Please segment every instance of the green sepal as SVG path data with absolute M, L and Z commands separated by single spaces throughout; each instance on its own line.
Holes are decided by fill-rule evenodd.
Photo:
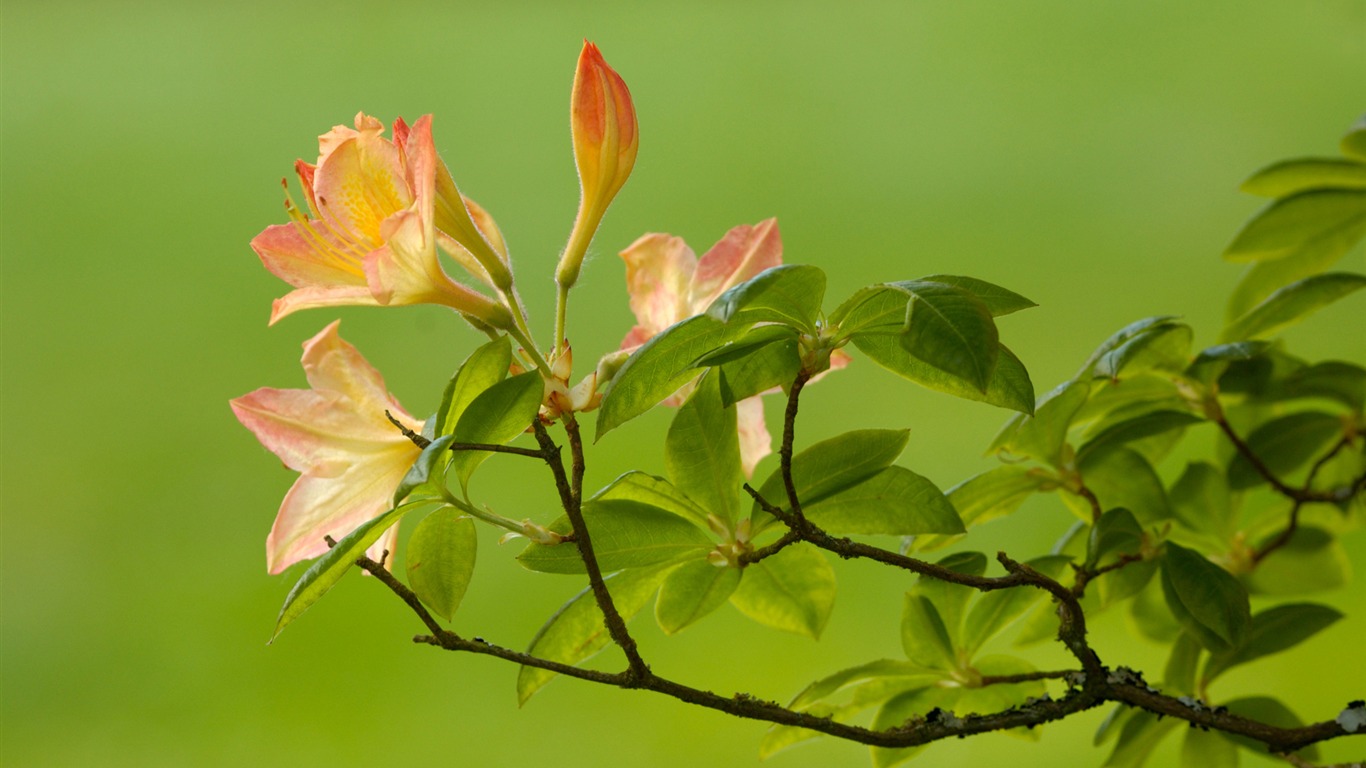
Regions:
M 805 507 L 860 483 L 891 465 L 902 452 L 909 438 L 909 430 L 855 430 L 817 443 L 794 455 L 792 462 L 793 483 L 800 503 Z M 783 509 L 790 508 L 781 468 L 775 469 L 760 487 L 760 496 L 771 504 Z M 776 521 L 755 502 L 752 509 L 753 531 L 756 535 Z
M 453 433 L 456 442 L 503 445 L 529 429 L 538 412 L 545 392 L 540 373 L 530 371 L 496 383 L 476 396 L 460 416 Z M 467 490 L 470 478 L 479 465 L 489 458 L 491 452 L 481 451 L 456 451 L 451 461 L 451 468 L 456 474 L 462 488 Z
M 431 513 L 419 523 L 412 533 L 406 548 L 405 565 L 410 586 L 425 605 L 447 621 L 451 621 L 466 592 L 473 573 L 477 550 L 477 535 L 473 519 L 454 508 L 446 507 Z
M 584 501 L 582 515 L 589 532 L 600 569 L 604 572 L 665 564 L 700 556 L 713 547 L 711 539 L 696 526 L 672 513 L 641 502 L 622 499 L 604 500 Z M 553 544 L 530 543 L 516 558 L 520 564 L 530 570 L 547 573 L 581 574 L 586 572 L 577 546 L 572 540 Z M 548 526 L 550 531 L 563 535 L 571 534 L 572 528 L 567 518 L 561 517 Z
M 1233 667 L 1292 648 L 1343 618 L 1342 613 L 1328 606 L 1311 603 L 1280 604 L 1252 616 L 1250 628 L 1242 642 L 1226 651 L 1211 655 L 1202 671 L 1203 683 L 1208 684 Z
M 1351 273 L 1325 273 L 1308 277 L 1280 288 L 1229 324 L 1221 334 L 1221 341 L 1236 341 L 1268 337 L 1298 322 L 1309 314 L 1366 286 L 1366 275 Z
M 362 554 L 407 513 L 427 501 L 416 501 L 398 506 L 368 521 L 337 542 L 333 547 L 312 563 L 288 594 L 282 607 L 269 642 L 273 642 L 285 627 L 315 603 L 340 580 Z
M 1195 551 L 1168 541 L 1162 563 L 1162 586 L 1167 605 L 1182 627 L 1211 652 L 1222 652 L 1242 642 L 1252 624 L 1247 592 L 1237 579 Z
M 693 366 L 701 357 L 743 334 L 748 328 L 742 324 L 728 324 L 704 314 L 685 319 L 660 332 L 633 353 L 621 367 L 604 396 L 596 423 L 596 439 L 600 439 L 611 430 L 649 410 L 697 376 L 698 372 Z
M 1335 439 L 1343 435 L 1344 423 L 1338 415 L 1320 411 L 1301 411 L 1277 418 L 1260 425 L 1245 439 L 1249 448 L 1274 475 L 1282 478 L 1307 462 Z M 1251 461 L 1240 452 L 1230 462 L 1228 469 L 1228 483 L 1233 490 L 1246 490 L 1267 482 Z
M 665 464 L 670 479 L 675 487 L 700 506 L 725 521 L 735 521 L 739 510 L 739 496 L 744 479 L 739 448 L 736 408 L 722 406 L 718 377 L 712 373 L 703 377 L 688 400 L 680 407 L 670 425 L 665 442 Z
M 730 597 L 730 602 L 743 614 L 762 625 L 818 639 L 827 622 L 832 609 L 836 590 L 834 570 L 820 551 L 812 547 L 798 545 L 785 548 L 776 554 L 745 567 L 738 587 Z
M 738 321 L 743 323 L 770 322 L 791 326 L 809 333 L 815 333 L 815 320 L 820 310 L 826 283 L 825 273 L 817 267 L 806 265 L 780 265 L 765 270 L 754 277 L 725 291 L 707 308 L 707 314 L 726 323 Z
M 1297 158 L 1278 162 L 1259 170 L 1241 184 L 1240 191 L 1251 194 L 1271 198 L 1284 197 L 1314 189 L 1366 189 L 1366 165 L 1350 159 L 1326 158 Z
M 450 434 L 431 441 L 422 451 L 402 479 L 393 496 L 393 503 L 395 507 L 414 492 L 425 489 L 435 496 L 440 496 L 445 492 L 444 473 L 449 461 L 452 457 L 449 447 L 455 438 Z
M 573 665 L 594 656 L 609 644 L 610 638 L 603 615 L 590 588 L 586 587 L 567 602 L 540 628 L 529 645 L 527 653 L 534 656 Z M 668 568 L 642 568 L 607 575 L 604 580 L 618 613 L 627 621 L 640 611 L 654 595 L 667 572 Z M 519 705 L 524 705 L 534 693 L 551 680 L 557 673 L 539 668 L 522 666 L 518 674 L 517 691 Z
M 671 570 L 663 582 L 655 608 L 656 621 L 665 634 L 672 635 L 709 614 L 727 602 L 741 582 L 741 570 L 735 567 L 714 565 L 705 559 L 687 561 Z
M 506 378 L 511 361 L 511 345 L 507 336 L 499 337 L 476 349 L 462 364 L 445 389 L 440 407 L 437 412 L 435 436 L 451 435 L 463 412 L 479 394 Z

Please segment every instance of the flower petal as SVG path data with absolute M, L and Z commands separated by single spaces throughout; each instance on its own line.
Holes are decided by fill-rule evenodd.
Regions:
M 772 453 L 772 438 L 766 427 L 762 402 L 759 395 L 741 400 L 736 403 L 737 421 L 741 461 L 746 478 L 752 478 L 756 466 L 762 458 Z
M 296 223 L 269 226 L 251 241 L 251 246 L 268 271 L 296 288 L 308 286 L 353 286 L 364 285 L 364 278 L 360 268 L 360 253 L 353 262 L 339 256 L 346 252 L 346 246 L 310 224 Z
M 724 291 L 755 276 L 764 270 L 782 264 L 782 245 L 776 219 L 771 218 L 753 226 L 743 225 L 733 228 L 699 260 L 690 293 L 691 314 L 701 313 Z
M 413 203 L 413 196 L 407 185 L 406 176 L 397 147 L 380 136 L 383 126 L 376 120 L 357 115 L 358 130 L 353 136 L 334 141 L 329 151 L 320 159 L 314 175 L 314 188 L 317 205 L 322 217 L 344 238 L 370 244 L 371 248 L 379 245 L 381 223 L 391 215 Z
M 272 325 L 284 317 L 298 310 L 320 307 L 362 305 L 379 306 L 368 286 L 315 286 L 299 288 L 274 301 L 269 322 Z
M 638 329 L 649 331 L 646 339 L 673 324 L 696 313 L 689 311 L 687 292 L 699 262 L 694 253 L 680 237 L 656 233 L 642 236 L 619 254 L 626 264 L 626 278 L 631 308 L 639 323 Z

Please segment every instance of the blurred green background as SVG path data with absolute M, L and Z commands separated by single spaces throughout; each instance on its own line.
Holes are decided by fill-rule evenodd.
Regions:
M 1257 166 L 1292 155 L 1334 153 L 1338 136 L 1366 109 L 1366 2 L 1209 2 L 531 3 L 205 3 L 7 0 L 3 8 L 3 574 L 0 682 L 5 765 L 753 765 L 762 728 L 649 695 L 559 680 L 518 711 L 512 665 L 411 645 L 418 622 L 377 584 L 351 576 L 270 648 L 264 643 L 293 578 L 266 576 L 262 541 L 292 476 L 231 417 L 226 400 L 261 386 L 302 386 L 297 346 L 334 317 L 414 414 L 434 409 L 447 376 L 479 338 L 437 308 L 314 310 L 265 327 L 271 299 L 285 292 L 246 245 L 267 224 L 283 221 L 278 181 L 296 157 L 316 158 L 316 135 L 364 110 L 385 120 L 434 113 L 437 144 L 463 189 L 497 216 L 542 334 L 549 332 L 552 265 L 577 205 L 566 112 L 580 38 L 595 40 L 634 90 L 643 139 L 635 174 L 609 215 L 571 309 L 571 337 L 582 361 L 615 347 L 630 324 L 617 251 L 646 230 L 682 234 L 700 253 L 733 225 L 779 216 L 789 259 L 826 268 L 834 301 L 867 283 L 946 271 L 974 275 L 1018 290 L 1042 306 L 1003 323 L 1003 337 L 1027 363 L 1041 392 L 1068 375 L 1113 328 L 1148 314 L 1183 314 L 1211 344 L 1237 271 L 1217 254 L 1256 203 L 1235 188 Z M 654 668 L 713 688 L 785 700 L 809 680 L 858 661 L 899 654 L 898 611 L 906 581 L 865 564 L 839 563 L 841 590 L 830 628 L 819 643 L 758 628 L 728 608 L 668 642 L 648 620 L 634 624 Z M 911 426 L 914 439 L 902 462 L 946 487 L 991 464 L 980 453 L 1007 413 L 914 389 L 864 361 L 809 391 L 803 440 L 858 426 Z M 1366 692 L 1359 651 L 1366 624 L 1360 590 L 1319 596 L 1354 613 L 1296 653 L 1231 673 L 1218 693 L 1272 692 L 1315 721 Z M 474 585 L 454 628 L 519 648 L 578 583 L 523 572 L 486 529 Z M 933 765 L 1098 765 L 1104 756 L 1089 745 L 1100 711 L 1046 729 L 1040 746 L 997 735 L 935 746 L 922 760 Z M 550 518 L 544 475 L 511 461 L 491 461 L 476 479 L 475 492 L 507 516 Z M 1041 500 L 982 530 L 976 548 L 1038 554 L 1069 522 L 1057 504 Z M 594 455 L 590 484 L 635 466 L 658 472 L 665 414 L 653 414 L 611 435 Z M 1326 309 L 1289 337 L 1306 354 L 1364 360 L 1360 300 Z M 1162 656 L 1114 615 L 1098 621 L 1095 640 L 1104 657 L 1159 672 Z M 775 756 L 772 766 L 867 765 L 863 748 L 826 741 Z M 1325 759 L 1361 758 L 1360 739 L 1327 745 Z M 1366 539 L 1348 540 L 1358 575 L 1366 570 Z M 1031 655 L 1042 667 L 1064 661 L 1047 647 Z

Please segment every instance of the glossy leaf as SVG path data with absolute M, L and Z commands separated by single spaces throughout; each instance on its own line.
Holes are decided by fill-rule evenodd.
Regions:
M 596 440 L 624 423 L 644 413 L 675 392 L 698 374 L 693 365 L 700 358 L 737 337 L 747 329 L 742 325 L 728 325 L 708 315 L 698 315 L 676 323 L 653 337 L 631 355 L 614 378 L 602 402 L 597 420 Z
M 675 514 L 704 528 L 708 526 L 707 516 L 708 512 L 689 499 L 666 479 L 637 471 L 630 471 L 620 476 L 595 494 L 591 500 L 596 501 L 620 500 L 640 502 Z
M 1271 198 L 1282 197 L 1313 189 L 1366 189 L 1366 165 L 1349 159 L 1315 158 L 1301 158 L 1277 162 L 1260 170 L 1241 184 L 1240 190 L 1247 193 Z
M 1278 605 L 1260 612 L 1252 617 L 1250 629 L 1241 643 L 1223 652 L 1212 654 L 1203 671 L 1204 682 L 1211 682 L 1230 668 L 1292 648 L 1343 618 L 1343 614 L 1331 607 L 1310 603 L 1294 603 Z
M 1283 258 L 1309 251 L 1330 250 L 1344 252 L 1366 233 L 1366 191 L 1351 189 L 1315 189 L 1277 199 L 1258 211 L 1239 231 L 1224 252 L 1224 259 L 1235 262 L 1256 261 Z
M 409 585 L 426 606 L 447 621 L 452 619 L 464 596 L 472 576 L 476 558 L 477 536 L 473 519 L 454 508 L 447 507 L 438 510 L 424 518 L 413 531 L 407 546 L 405 560 Z
M 700 556 L 713 547 L 711 539 L 693 524 L 669 512 L 640 502 L 621 499 L 585 501 L 583 515 L 600 568 L 604 572 L 663 564 Z M 571 541 L 550 545 L 530 543 L 516 559 L 529 570 L 550 573 L 585 573 L 577 546 Z M 564 535 L 572 529 L 567 519 L 561 518 L 550 525 L 551 530 Z
M 1286 475 L 1308 462 L 1342 434 L 1343 424 L 1341 418 L 1333 414 L 1319 411 L 1302 411 L 1277 418 L 1263 424 L 1246 437 L 1248 447 L 1272 473 L 1284 480 Z M 1234 490 L 1242 490 L 1258 486 L 1266 481 L 1252 462 L 1239 452 L 1230 463 L 1228 469 L 1228 483 Z
M 836 588 L 834 571 L 820 551 L 808 546 L 797 545 L 785 548 L 777 554 L 745 567 L 740 585 L 730 597 L 731 603 L 742 613 L 760 624 L 817 639 L 827 622 L 833 606 Z
M 735 521 L 739 509 L 741 489 L 745 479 L 741 464 L 735 408 L 722 406 L 717 375 L 706 375 L 690 397 L 678 410 L 669 428 L 665 443 L 665 465 L 674 486 L 704 509 L 727 521 Z
M 719 567 L 703 559 L 686 562 L 670 571 L 662 585 L 656 605 L 656 621 L 665 634 L 672 635 L 717 609 L 729 599 L 741 582 L 741 570 L 734 567 Z
M 727 323 L 737 320 L 750 324 L 757 322 L 772 322 L 791 326 L 809 332 L 815 332 L 815 319 L 820 310 L 826 283 L 825 273 L 817 267 L 804 265 L 782 265 L 767 269 L 749 280 L 734 286 L 720 295 L 707 310 L 707 314 Z
M 942 283 L 960 288 L 970 293 L 984 304 L 993 317 L 1003 316 L 1022 310 L 1039 306 L 1030 300 L 1007 289 L 980 279 L 964 276 L 939 274 L 922 277 L 919 281 Z
M 922 281 L 907 281 L 893 284 L 911 295 L 905 328 L 899 337 L 900 346 L 918 360 L 974 386 L 981 394 L 986 394 L 993 376 L 999 349 L 999 336 L 990 312 L 982 301 L 964 289 L 941 283 Z
M 960 647 L 969 658 L 973 657 L 988 640 L 1000 633 L 1035 606 L 1046 602 L 1051 603 L 1048 593 L 1031 586 L 996 590 L 982 594 L 965 618 Z M 1050 555 L 1028 561 L 1027 565 L 1052 578 L 1058 578 L 1064 571 L 1071 560 L 1067 556 Z
M 1351 563 L 1340 541 L 1325 529 L 1301 524 L 1286 544 L 1267 556 L 1245 580 L 1248 589 L 1258 594 L 1281 595 L 1305 594 L 1336 589 L 1346 585 L 1351 579 Z M 1264 547 L 1267 542 L 1263 539 L 1257 546 Z
M 425 447 L 401 481 L 394 494 L 393 503 L 397 505 L 415 492 L 428 491 L 434 495 L 441 495 L 445 488 L 444 481 L 444 471 L 448 462 L 452 457 L 449 447 L 454 440 L 453 436 L 448 435 L 433 440 Z
M 1217 733 L 1196 728 L 1187 729 L 1182 745 L 1181 758 L 1183 768 L 1237 768 L 1239 764 L 1237 750 L 1232 744 Z
M 931 481 L 907 469 L 897 466 L 890 466 L 857 484 L 802 506 L 807 519 L 832 534 L 876 534 L 909 535 L 934 533 L 958 534 L 966 531 L 952 505 Z
M 326 594 L 381 535 L 400 520 L 404 515 L 424 502 L 411 502 L 397 507 L 367 522 L 340 540 L 323 555 L 314 561 L 288 594 L 278 617 L 270 642 L 276 638 L 284 628 Z
M 461 415 L 453 434 L 457 442 L 503 445 L 528 430 L 538 413 L 544 391 L 540 374 L 533 370 L 498 382 L 475 397 Z M 451 461 L 451 467 L 461 484 L 462 489 L 467 489 L 469 480 L 473 473 L 491 454 L 487 451 L 456 451 Z
M 1247 592 L 1233 576 L 1199 553 L 1168 541 L 1162 564 L 1162 586 L 1167 605 L 1180 624 L 1206 648 L 1214 652 L 1221 652 L 1241 643 L 1249 630 L 1251 619 Z
M 1018 358 L 1003 345 L 999 347 L 995 368 L 985 394 L 972 382 L 934 367 L 909 354 L 898 342 L 896 336 L 889 334 L 862 334 L 854 337 L 854 346 L 879 365 L 894 373 L 929 389 L 962 398 L 1026 413 L 1032 413 L 1034 405 L 1034 390 L 1027 371 Z
M 855 430 L 817 443 L 795 454 L 792 461 L 792 477 L 799 501 L 805 507 L 865 481 L 890 466 L 902 452 L 909 437 L 908 430 Z M 773 471 L 760 488 L 760 495 L 771 504 L 786 509 L 789 505 L 781 469 Z M 760 509 L 757 503 L 753 507 L 754 530 L 756 534 L 776 521 Z
M 533 638 L 527 650 L 531 655 L 572 665 L 591 657 L 607 646 L 611 640 L 603 616 L 590 589 L 586 587 L 559 609 L 541 628 Z M 628 620 L 642 609 L 654 595 L 668 569 L 651 568 L 628 570 L 606 576 L 605 581 L 617 609 L 623 618 Z M 538 668 L 524 666 L 518 671 L 517 690 L 519 705 L 525 704 L 530 697 L 554 677 L 557 673 Z
M 1221 335 L 1223 341 L 1235 341 L 1270 337 L 1281 330 L 1296 323 L 1309 314 L 1366 286 L 1366 275 L 1350 273 L 1324 273 L 1305 278 L 1279 289 L 1228 325 Z
M 1074 380 L 1063 383 L 1039 399 L 1031 415 L 1022 414 L 1012 417 L 993 440 L 987 451 L 1008 453 L 1016 456 L 1029 457 L 1053 466 L 1059 466 L 1062 462 L 1063 446 L 1072 421 L 1089 396 L 1089 383 Z
M 510 341 L 505 335 L 499 337 L 476 349 L 464 362 L 450 381 L 444 393 L 441 406 L 437 413 L 436 436 L 451 435 L 463 412 L 477 396 L 495 384 L 505 379 L 508 373 L 512 355 Z

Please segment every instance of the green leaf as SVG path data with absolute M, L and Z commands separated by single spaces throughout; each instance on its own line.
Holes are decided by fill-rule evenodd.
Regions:
M 1178 319 L 1174 316 L 1153 316 L 1133 322 L 1113 334 L 1103 342 L 1091 355 L 1078 374 L 1078 378 L 1084 378 L 1089 376 L 1099 362 L 1105 357 L 1139 335 L 1161 327 L 1170 325 Z
M 1119 379 L 1122 375 L 1131 376 L 1152 370 L 1167 371 L 1181 371 L 1186 365 L 1194 333 L 1188 325 L 1171 321 L 1157 324 L 1143 330 L 1099 357 L 1092 368 L 1092 375 L 1099 378 Z
M 1229 669 L 1294 647 L 1341 619 L 1343 614 L 1328 606 L 1310 603 L 1279 604 L 1253 616 L 1250 628 L 1242 643 L 1223 652 L 1212 654 L 1205 666 L 1203 673 L 1204 682 L 1208 684 Z
M 1281 478 L 1303 465 L 1320 452 L 1331 442 L 1342 435 L 1344 427 L 1342 419 L 1334 414 L 1317 411 L 1301 411 L 1277 418 L 1260 425 L 1245 439 L 1249 448 L 1273 474 Z M 1228 468 L 1228 484 L 1235 490 L 1249 489 L 1266 482 L 1255 466 L 1240 452 L 1231 461 Z
M 1158 562 L 1154 560 L 1145 560 L 1131 563 L 1123 568 L 1103 574 L 1095 581 L 1100 600 L 1100 607 L 1104 609 L 1114 604 L 1136 596 L 1151 582 L 1158 569 Z
M 1128 419 L 1111 424 L 1098 434 L 1091 437 L 1077 451 L 1078 461 L 1083 461 L 1087 455 L 1093 452 L 1105 450 L 1176 430 L 1180 430 L 1204 420 L 1201 416 L 1186 411 L 1166 410 L 1156 410 L 1147 412 Z
M 858 334 L 853 339 L 854 345 L 877 364 L 898 375 L 932 390 L 970 400 L 1031 414 L 1034 406 L 1034 389 L 1024 366 L 1004 344 L 999 347 L 995 370 L 984 394 L 970 381 L 936 368 L 912 356 L 898 342 L 896 336 L 889 334 Z
M 792 746 L 827 735 L 817 731 L 791 726 L 773 725 L 767 730 L 761 740 L 759 748 L 759 759 L 764 760 Z M 827 704 L 816 704 L 806 711 L 811 715 L 836 721 L 842 721 L 847 714 L 856 708 L 849 706 L 835 706 Z
M 1107 768 L 1138 768 L 1146 763 L 1153 751 L 1177 725 L 1179 721 L 1173 718 L 1161 720 L 1154 714 L 1146 711 L 1132 710 L 1120 729 L 1115 747 L 1103 765 Z
M 1340 361 L 1323 361 L 1291 372 L 1278 380 L 1274 380 L 1261 397 L 1270 400 L 1286 400 L 1308 398 L 1320 398 L 1340 403 L 1359 413 L 1366 402 L 1366 370 L 1356 364 Z
M 730 597 L 731 603 L 743 614 L 763 625 L 818 639 L 832 611 L 836 588 L 834 571 L 819 550 L 805 546 L 789 546 L 776 554 L 744 568 L 740 585 Z
M 528 430 L 536 416 L 545 392 L 539 372 L 530 371 L 499 382 L 477 395 L 461 415 L 453 433 L 457 442 L 503 445 Z M 467 490 L 469 479 L 477 468 L 491 455 L 489 451 L 456 451 L 451 461 L 451 467 L 456 473 L 462 488 Z
M 719 567 L 703 559 L 687 562 L 673 569 L 663 582 L 656 606 L 656 621 L 665 634 L 672 635 L 717 609 L 729 599 L 741 582 L 741 570 L 731 566 Z
M 843 690 L 874 680 L 889 678 L 903 679 L 913 685 L 931 685 L 944 679 L 943 674 L 906 661 L 889 659 L 881 659 L 844 669 L 812 683 L 794 698 L 789 707 L 793 709 L 804 710 L 813 704 Z
M 706 375 L 690 397 L 678 410 L 669 428 L 665 443 L 665 466 L 673 484 L 699 506 L 726 521 L 734 521 L 738 514 L 741 487 L 745 481 L 740 457 L 735 408 L 722 406 L 717 375 Z
M 922 281 L 907 281 L 891 284 L 911 295 L 905 327 L 899 338 L 900 346 L 913 357 L 953 377 L 972 384 L 981 394 L 986 394 L 993 376 L 1000 347 L 998 333 L 990 312 L 982 301 L 964 289 L 942 283 Z
M 637 501 L 615 500 L 589 500 L 583 504 L 583 518 L 588 529 L 599 566 L 603 572 L 657 565 L 701 556 L 713 546 L 711 539 L 693 524 L 667 511 Z M 578 549 L 573 541 L 547 545 L 532 542 L 516 558 L 528 570 L 548 573 L 579 574 L 586 572 Z M 560 518 L 548 527 L 556 533 L 567 534 L 572 530 L 567 518 Z
M 1174 515 L 1182 525 L 1194 532 L 1206 534 L 1212 542 L 1227 543 L 1236 531 L 1236 521 L 1231 494 L 1223 473 L 1209 462 L 1190 462 L 1180 477 L 1171 488 L 1169 497 Z
M 556 612 L 540 629 L 526 651 L 533 656 L 572 665 L 592 657 L 610 643 L 610 636 L 605 626 L 605 621 L 590 588 L 584 588 Z M 627 621 L 641 610 L 655 593 L 668 570 L 664 567 L 628 570 L 606 576 L 605 581 L 618 612 Z M 538 668 L 522 666 L 518 674 L 517 689 L 519 705 L 524 705 L 534 693 L 551 680 L 557 673 Z
M 1089 535 L 1087 562 L 1092 568 L 1112 563 L 1114 559 L 1106 560 L 1107 555 L 1122 555 L 1138 553 L 1142 547 L 1144 536 L 1142 527 L 1130 511 L 1119 506 L 1106 511 L 1092 528 Z
M 1326 271 L 1341 259 L 1345 252 L 1337 250 L 1309 250 L 1293 257 L 1257 262 L 1249 265 L 1230 294 L 1225 310 L 1225 321 L 1230 322 L 1244 315 L 1279 289 L 1290 284 Z
M 975 591 L 969 587 L 921 575 L 904 599 L 901 628 L 903 648 L 912 662 L 931 669 L 954 670 L 960 666 L 956 649 L 961 636 L 966 604 Z M 950 555 L 940 560 L 938 565 L 963 574 L 979 576 L 985 571 L 986 557 L 978 552 L 964 552 Z
M 1197 355 L 1186 370 L 1187 375 L 1207 384 L 1217 380 L 1225 371 L 1232 362 L 1252 360 L 1266 353 L 1272 345 L 1264 341 L 1246 341 L 1222 344 L 1206 348 Z
M 1256 213 L 1239 231 L 1224 252 L 1224 259 L 1234 262 L 1262 261 L 1325 251 L 1343 253 L 1366 233 L 1366 191 L 1351 189 L 1316 189 L 1302 192 L 1275 200 Z
M 938 708 L 950 711 L 959 698 L 963 689 L 955 688 L 926 687 L 904 692 L 886 702 L 876 716 L 873 726 L 874 730 L 887 730 L 899 727 Z M 927 745 L 904 748 L 892 748 L 870 747 L 873 768 L 889 768 L 910 759 L 925 749 Z
M 340 540 L 327 552 L 315 560 L 287 595 L 269 642 L 273 642 L 285 627 L 315 603 L 334 586 L 362 554 L 407 513 L 424 502 L 414 502 L 398 506 L 367 522 Z
M 1182 632 L 1182 628 L 1173 615 L 1166 603 L 1160 579 L 1150 580 L 1134 597 L 1129 606 L 1128 615 L 1139 635 L 1160 644 L 1168 645 L 1176 642 Z
M 1248 589 L 1259 594 L 1280 595 L 1302 594 L 1337 589 L 1347 584 L 1351 577 L 1351 562 L 1340 542 L 1330 533 L 1320 528 L 1301 524 L 1287 543 L 1276 550 L 1259 563 L 1257 569 L 1245 578 Z M 1256 544 L 1259 548 L 1267 545 L 1264 539 Z
M 1342 138 L 1340 142 L 1340 148 L 1343 154 L 1351 158 L 1366 160 L 1366 116 L 1363 116 Z
M 464 596 L 472 576 L 476 558 L 477 538 L 473 519 L 454 508 L 446 507 L 433 512 L 420 522 L 409 539 L 406 558 L 406 570 L 410 586 L 426 606 L 448 621 L 452 619 Z
M 987 522 L 1011 514 L 1032 494 L 1046 488 L 1049 482 L 1042 472 L 1024 466 L 1007 464 L 977 475 L 950 489 L 946 494 L 965 528 Z M 944 546 L 957 539 L 958 535 L 921 535 L 912 540 L 910 548 L 917 551 L 928 551 Z
M 1196 694 L 1195 679 L 1200 657 L 1203 650 L 1198 641 L 1191 634 L 1183 632 L 1172 646 L 1164 671 L 1163 686 L 1170 693 L 1177 692 L 1189 695 Z
M 703 355 L 694 363 L 694 367 L 713 367 L 743 359 L 759 350 L 774 344 L 796 340 L 799 336 L 799 332 L 789 326 L 781 325 L 761 325 L 751 329 L 739 338 L 729 342 Z
M 1101 501 L 1104 508 L 1124 507 L 1131 511 L 1142 525 L 1151 525 L 1171 517 L 1171 511 L 1162 482 L 1149 461 L 1140 454 L 1126 447 L 1119 447 L 1108 450 L 1089 452 L 1079 463 L 1078 468 L 1086 485 Z M 1069 493 L 1062 497 L 1084 520 L 1090 520 L 1092 512 L 1088 504 Z
M 802 362 L 796 341 L 790 341 L 768 346 L 740 360 L 724 364 L 720 368 L 720 384 L 722 403 L 727 406 L 777 387 L 789 389 L 802 367 Z
M 1012 416 L 988 448 L 988 452 L 1005 452 L 1018 456 L 1026 456 L 1056 467 L 1063 463 L 1063 447 L 1071 423 L 1089 396 L 1090 386 L 1085 382 L 1073 380 L 1065 382 L 1039 399 L 1031 415 L 1023 414 Z
M 757 322 L 773 322 L 794 327 L 807 332 L 815 332 L 815 319 L 820 310 L 826 283 L 825 272 L 813 266 L 801 265 L 782 265 L 767 269 L 752 278 L 729 289 L 720 295 L 707 310 L 707 314 L 727 323 L 737 320 L 750 324 Z
M 966 616 L 960 647 L 968 658 L 972 658 L 986 642 L 1007 628 L 1015 621 L 1036 605 L 1049 600 L 1047 592 L 1031 587 L 1017 587 L 997 590 L 983 594 Z M 1070 561 L 1069 557 L 1058 555 L 1050 555 L 1028 561 L 1029 566 L 1053 579 L 1060 576 Z
M 448 435 L 431 441 L 423 450 L 402 479 L 394 494 L 393 502 L 395 506 L 420 489 L 427 489 L 434 495 L 439 496 L 445 491 L 444 470 L 452 456 L 449 447 L 454 440 L 454 436 Z
M 949 534 L 965 533 L 965 529 L 955 510 L 939 489 L 928 479 L 899 466 L 890 466 L 859 483 L 809 504 L 802 504 L 806 518 L 832 534 L 877 534 L 908 535 L 934 533 Z
M 796 454 L 792 462 L 793 483 L 803 508 L 865 481 L 890 466 L 902 452 L 909 438 L 908 430 L 855 430 L 817 443 Z M 771 504 L 784 509 L 790 507 L 780 466 L 773 471 L 760 488 L 760 495 Z M 775 522 L 756 502 L 752 512 L 755 535 Z
M 640 502 L 672 513 L 689 520 L 704 528 L 708 527 L 708 512 L 690 500 L 666 479 L 637 471 L 628 471 L 594 494 L 592 501 L 624 500 Z
M 1221 652 L 1242 642 L 1251 624 L 1250 610 L 1247 593 L 1237 579 L 1199 553 L 1168 541 L 1162 565 L 1162 586 L 1167 605 L 1180 624 L 1206 648 L 1213 652 Z
M 1037 304 L 1022 296 L 1006 289 L 983 280 L 964 276 L 938 274 L 920 278 L 920 281 L 942 283 L 960 288 L 972 294 L 984 304 L 994 318 L 1038 306 Z
M 1351 273 L 1324 273 L 1305 278 L 1275 291 L 1260 303 L 1229 324 L 1221 335 L 1223 341 L 1234 341 L 1269 337 L 1300 320 L 1316 310 L 1366 286 L 1366 275 Z
M 1303 727 L 1304 723 L 1286 704 L 1272 697 L 1256 696 L 1237 699 L 1224 703 L 1228 710 L 1233 714 L 1275 726 L 1291 729 Z M 1259 754 L 1266 754 L 1266 744 L 1246 737 L 1221 731 L 1213 731 L 1219 736 Z M 1312 745 L 1293 753 L 1309 761 L 1317 761 L 1318 755 L 1316 746 Z
M 611 430 L 651 409 L 699 374 L 693 364 L 703 356 L 744 333 L 748 328 L 740 324 L 728 325 L 709 315 L 698 315 L 679 322 L 656 335 L 630 356 L 614 378 L 602 401 L 596 427 L 596 439 L 600 439 Z
M 451 435 L 460 417 L 476 396 L 507 377 L 511 360 L 511 348 L 508 336 L 499 337 L 476 349 L 462 364 L 450 381 L 444 393 L 441 405 L 437 413 L 436 436 Z
M 1181 756 L 1183 768 L 1237 768 L 1239 764 L 1237 750 L 1232 744 L 1217 733 L 1195 728 L 1189 728 L 1183 742 Z
M 1315 158 L 1301 158 L 1277 162 L 1258 171 L 1239 186 L 1241 191 L 1251 194 L 1270 198 L 1283 197 L 1314 189 L 1366 189 L 1366 165 L 1349 159 Z

